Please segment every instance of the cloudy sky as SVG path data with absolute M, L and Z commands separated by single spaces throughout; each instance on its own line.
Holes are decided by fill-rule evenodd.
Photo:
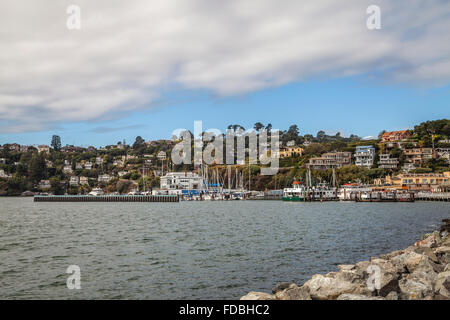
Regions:
M 450 90 L 450 1 L 444 0 L 351 0 L 279 1 L 267 0 L 187 1 L 113 0 L 75 0 L 65 1 L 43 0 L 0 0 L 0 142 L 47 143 L 53 133 L 61 135 L 64 144 L 102 145 L 141 135 L 147 139 L 168 138 L 174 129 L 182 127 L 191 129 L 195 120 L 203 120 L 205 127 L 225 129 L 228 124 L 239 123 L 247 127 L 258 121 L 283 129 L 293 123 L 298 124 L 303 134 L 323 129 L 331 133 L 339 131 L 344 134 L 375 135 L 383 129 L 402 129 L 421 121 L 449 116 Z M 366 8 L 374 3 L 381 8 L 381 30 L 368 30 Z M 81 10 L 81 30 L 67 29 L 68 5 L 78 5 Z

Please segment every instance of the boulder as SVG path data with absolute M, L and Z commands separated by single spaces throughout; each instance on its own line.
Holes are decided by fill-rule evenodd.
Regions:
M 355 265 L 350 264 L 348 265 L 338 265 L 338 270 L 341 271 L 350 271 L 355 269 Z
M 447 298 L 450 298 L 450 271 L 446 271 L 438 274 L 437 277 L 434 288 L 435 288 L 435 293 L 439 295 L 443 296 Z
M 325 276 L 323 275 L 315 275 L 303 285 L 307 288 L 312 299 L 325 300 L 337 299 L 341 294 L 348 293 L 359 294 L 365 290 L 368 290 L 360 283 L 355 283 L 346 280 L 341 277 L 337 276 L 336 277 L 336 273 L 330 273 Z
M 450 233 L 450 219 L 444 219 L 442 220 L 443 224 L 441 225 L 440 232 L 445 232 Z
M 357 294 L 342 294 L 336 299 L 339 300 L 386 300 L 385 298 L 381 297 L 373 296 L 369 296 Z
M 292 282 L 282 282 L 276 285 L 276 286 L 272 288 L 272 293 L 274 294 L 278 292 L 279 291 L 281 291 L 286 289 L 292 284 L 294 283 Z
M 417 253 L 413 251 L 409 251 L 411 252 L 406 252 L 400 255 L 396 256 L 391 259 L 392 264 L 394 264 L 399 272 L 404 273 L 413 272 L 415 269 L 419 264 L 422 259 L 424 259 L 424 255 Z
M 309 295 L 309 291 L 307 287 L 304 286 L 300 287 L 295 284 L 291 284 L 289 287 L 281 291 L 276 292 L 275 297 L 278 300 L 311 300 L 311 296 Z
M 414 252 L 427 256 L 429 259 L 435 263 L 439 263 L 439 261 L 436 255 L 431 248 L 425 247 L 418 247 L 420 248 L 416 248 Z
M 385 298 L 387 299 L 385 300 L 398 300 L 399 298 L 398 293 L 396 291 L 392 291 L 388 294 L 387 294 Z
M 444 269 L 444 272 L 449 271 L 450 271 L 450 263 L 447 263 Z
M 371 264 L 380 267 L 380 287 L 377 291 L 378 295 L 385 297 L 389 293 L 392 291 L 400 292 L 399 291 L 398 279 L 400 278 L 400 273 L 398 268 L 391 262 L 387 260 L 377 258 L 371 260 Z
M 249 292 L 248 294 L 240 298 L 240 300 L 274 300 L 274 296 L 267 293 L 259 292 Z
M 414 245 L 417 247 L 424 247 L 433 248 L 437 246 L 439 239 L 438 240 L 439 234 L 437 233 L 431 233 L 433 234 L 426 235 L 426 236 L 423 240 L 417 241 Z
M 408 300 L 414 300 L 423 299 L 429 296 L 433 296 L 433 285 L 429 282 L 423 281 L 423 279 L 407 276 L 409 277 L 399 280 L 399 286 L 401 291 L 400 295 L 401 299 Z
M 379 258 L 383 259 L 388 260 L 392 259 L 394 257 L 404 253 L 406 251 L 404 250 L 396 250 L 398 251 L 394 251 L 390 253 L 380 255 Z
M 443 246 L 436 248 L 434 251 L 435 254 L 441 254 L 450 253 L 450 246 Z

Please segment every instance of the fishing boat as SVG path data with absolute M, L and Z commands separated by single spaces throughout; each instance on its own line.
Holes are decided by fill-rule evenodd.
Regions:
M 337 200 L 337 189 L 336 187 L 337 183 L 335 173 L 333 168 L 333 173 L 332 180 L 333 186 L 329 186 L 328 184 L 324 183 L 318 183 L 317 185 L 313 186 L 311 174 L 311 170 L 309 168 L 306 177 L 306 186 L 301 185 L 300 182 L 295 179 L 294 180 L 292 188 L 287 188 L 283 189 L 283 195 L 282 200 L 285 201 L 333 201 Z
M 306 189 L 305 187 L 301 185 L 299 181 L 294 181 L 292 187 L 293 188 L 284 188 L 283 191 L 283 195 L 282 200 L 285 201 L 305 201 L 306 193 Z

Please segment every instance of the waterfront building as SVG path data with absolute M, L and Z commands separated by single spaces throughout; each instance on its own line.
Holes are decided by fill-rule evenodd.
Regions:
M 355 162 L 356 166 L 363 167 L 371 168 L 373 166 L 375 157 L 375 148 L 372 146 L 358 146 L 356 147 L 355 158 Z
M 160 189 L 168 190 L 179 189 L 189 189 L 189 190 L 201 188 L 202 184 L 202 178 L 198 174 L 190 172 L 170 172 L 160 178 Z
M 83 169 L 83 167 L 81 163 L 76 163 L 76 169 L 79 170 Z
M 390 158 L 390 154 L 380 154 L 380 158 L 378 163 L 378 167 L 380 168 L 389 169 L 396 169 L 399 163 L 398 158 Z
M 6 164 L 6 160 L 7 162 L 6 158 L 0 158 L 0 163 L 2 164 Z
M 403 150 L 405 157 L 406 162 L 415 164 L 416 165 L 420 166 L 422 165 L 428 160 L 435 158 L 435 156 L 432 148 L 413 148 L 411 149 L 407 149 Z
M 103 158 L 101 157 L 96 157 L 96 165 L 101 165 L 103 162 Z
M 449 172 L 439 173 L 406 173 L 400 174 L 396 176 L 387 176 L 385 180 L 386 184 L 398 189 L 414 191 L 426 191 L 437 190 L 440 186 L 447 185 L 450 180 L 450 170 Z
M 23 145 L 21 145 L 20 148 L 20 152 L 28 152 L 29 146 Z

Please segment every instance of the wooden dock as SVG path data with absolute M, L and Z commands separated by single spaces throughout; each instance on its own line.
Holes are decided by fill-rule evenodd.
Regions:
M 99 196 L 83 195 L 59 195 L 49 196 L 36 195 L 34 198 L 34 202 L 179 202 L 179 197 L 176 195 L 103 195 Z

